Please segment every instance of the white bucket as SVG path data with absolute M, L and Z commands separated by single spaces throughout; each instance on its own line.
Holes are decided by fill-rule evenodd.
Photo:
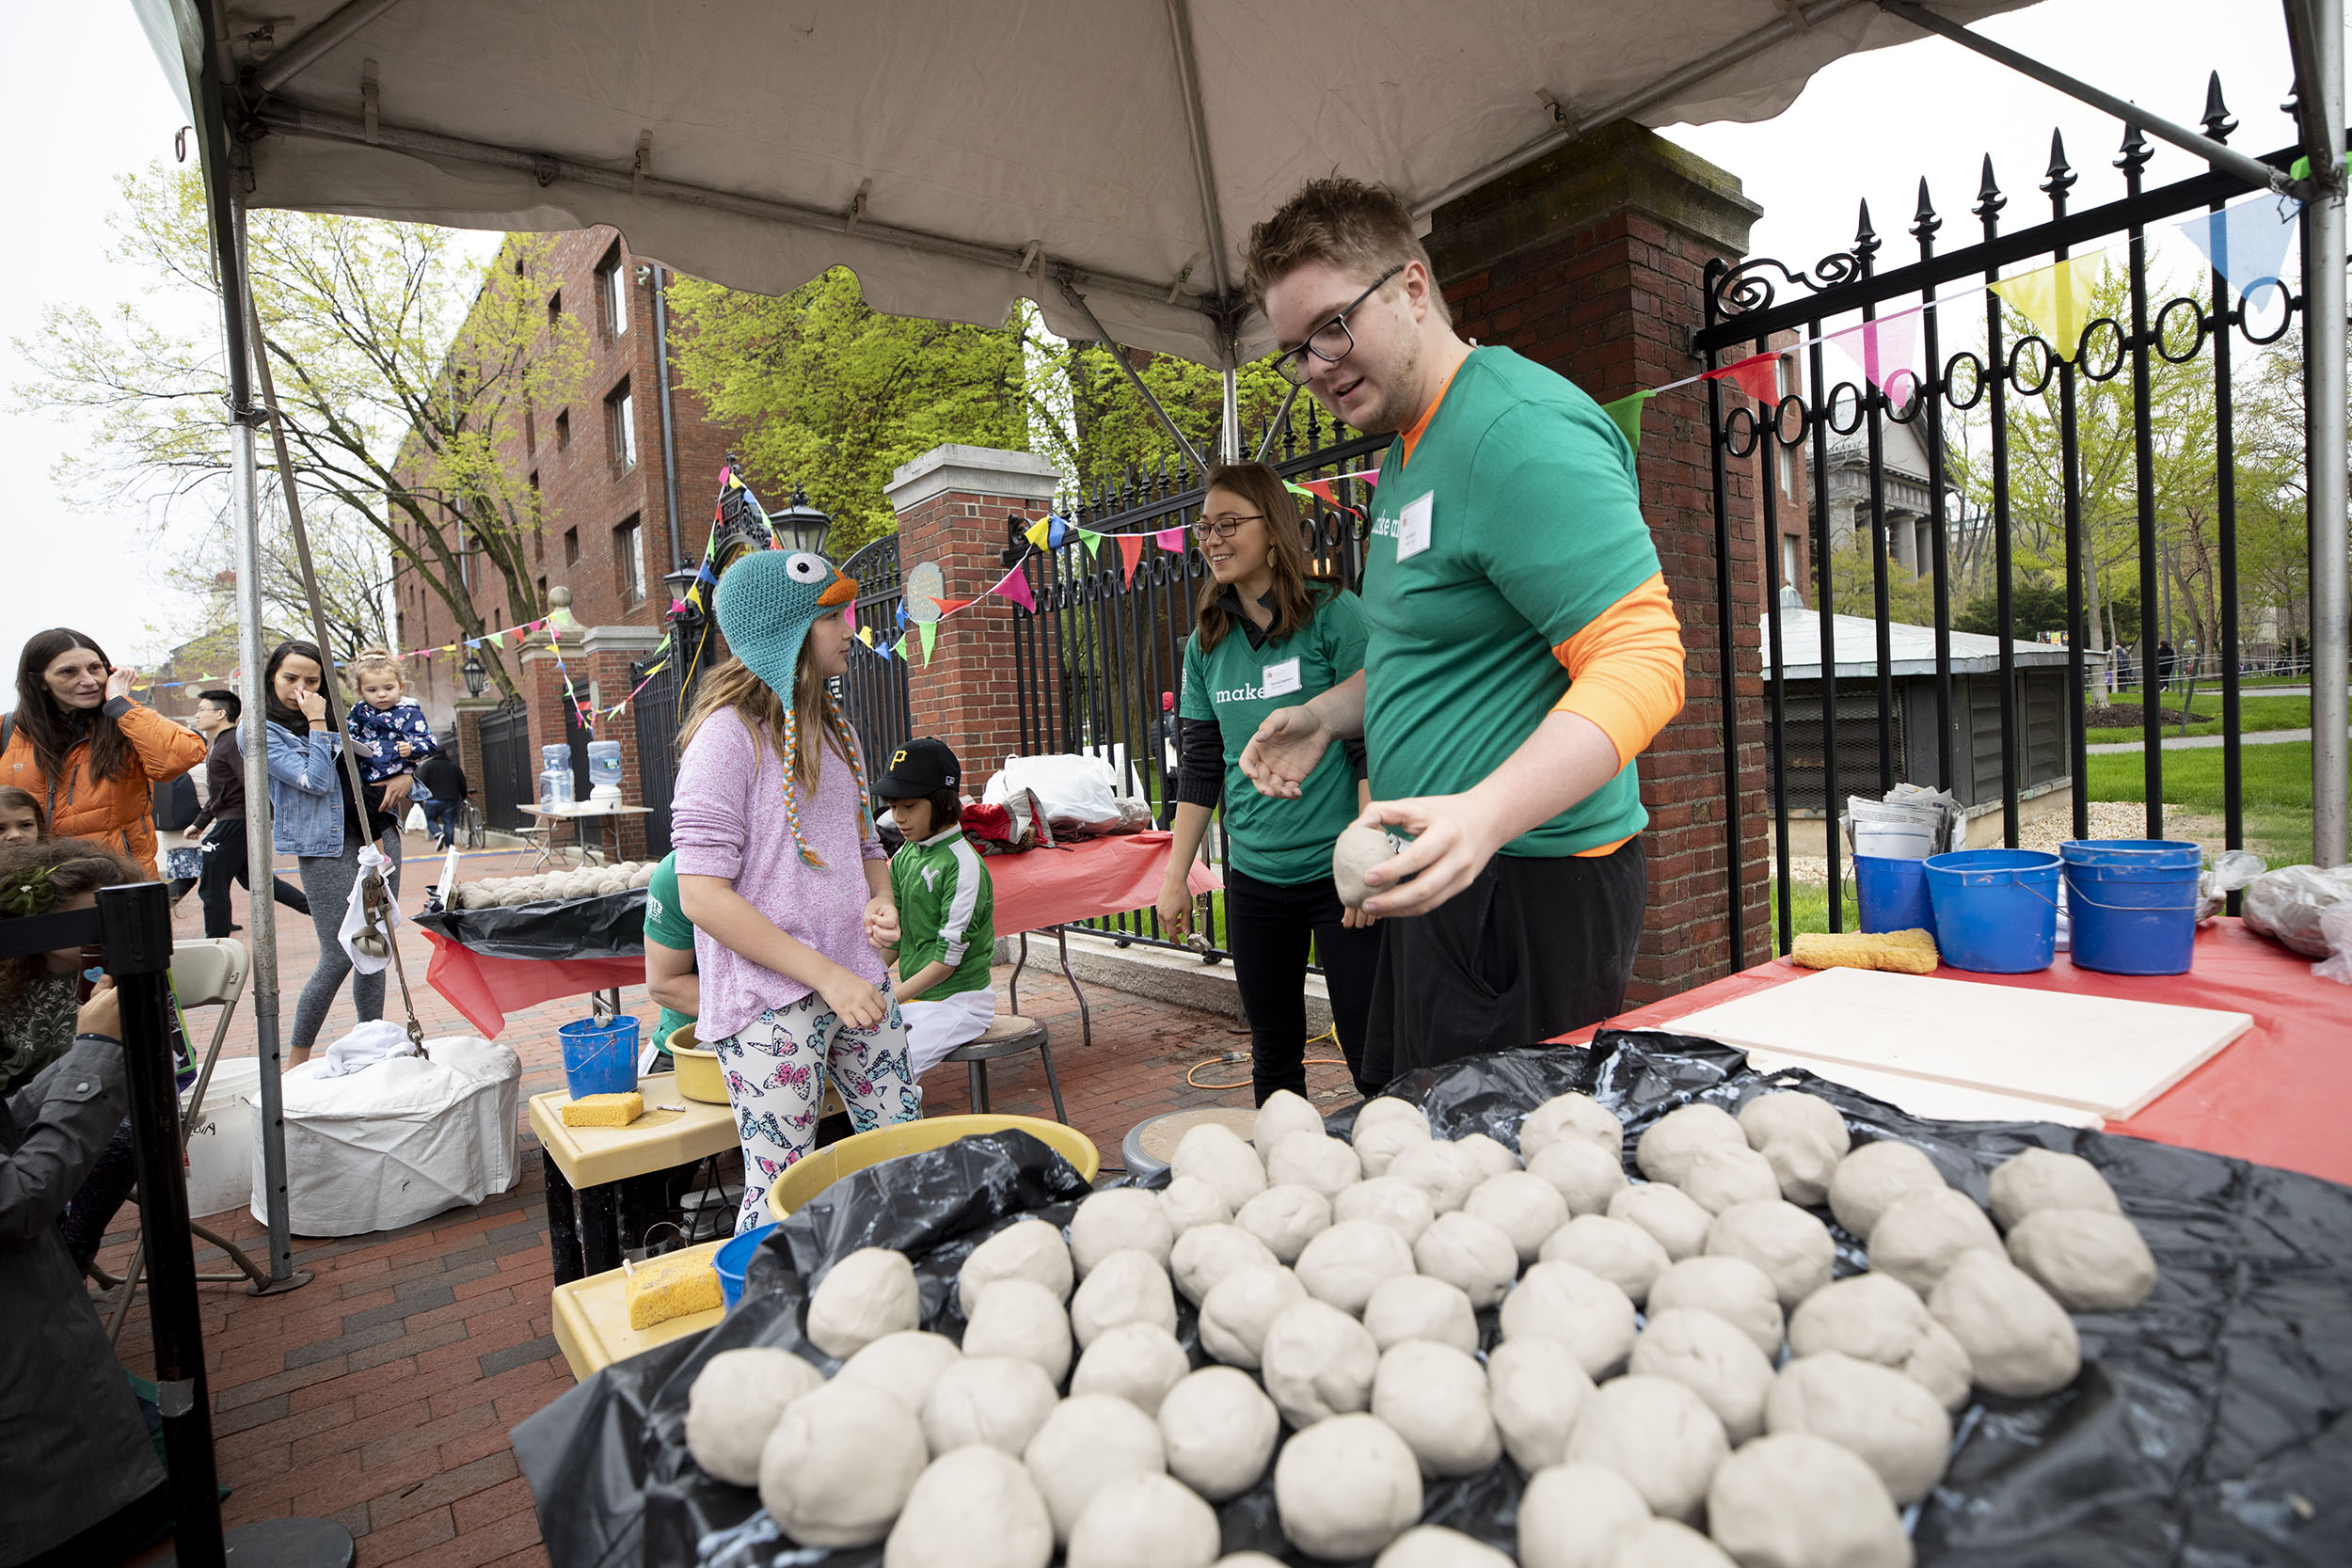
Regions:
M 197 1119 L 188 1126 L 187 1193 L 191 1217 L 201 1218 L 247 1205 L 251 1196 L 251 1145 L 255 1128 L 255 1114 L 247 1099 L 258 1096 L 260 1064 L 257 1057 L 218 1060 L 205 1091 L 204 1103 Z M 182 1095 L 181 1108 L 184 1117 L 194 1085 Z
M 1933 836 L 1931 831 L 1924 827 L 1856 823 L 1852 838 L 1854 852 L 1859 855 L 1899 860 L 1922 860 L 1933 853 Z

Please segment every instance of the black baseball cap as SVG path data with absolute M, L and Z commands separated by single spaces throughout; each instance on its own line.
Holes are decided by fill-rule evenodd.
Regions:
M 956 756 L 945 742 L 930 736 L 911 739 L 894 752 L 889 767 L 874 785 L 876 795 L 886 800 L 920 798 L 957 787 L 961 772 Z

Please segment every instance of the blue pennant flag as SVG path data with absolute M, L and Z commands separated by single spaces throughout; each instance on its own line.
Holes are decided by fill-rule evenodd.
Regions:
M 2278 278 L 2299 221 L 2300 202 L 2264 193 L 2214 214 L 2199 214 L 2176 225 L 2223 277 L 2244 295 L 2263 282 Z
M 1069 526 L 1065 520 L 1055 515 L 1049 514 L 1048 520 L 1048 540 L 1049 547 L 1058 547 L 1064 543 L 1069 531 Z

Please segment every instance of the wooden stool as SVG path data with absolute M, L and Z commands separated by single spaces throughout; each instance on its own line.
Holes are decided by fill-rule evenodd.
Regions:
M 1046 1025 L 1012 1013 L 998 1013 L 978 1037 L 950 1052 L 943 1061 L 967 1063 L 973 1112 L 985 1113 L 990 1110 L 985 1064 L 991 1060 L 1035 1050 L 1041 1057 L 1057 1119 L 1067 1125 L 1067 1117 L 1053 1063 Z
M 1257 1112 L 1254 1107 L 1196 1107 L 1153 1116 L 1131 1129 L 1122 1142 L 1121 1159 L 1131 1180 L 1154 1175 L 1169 1165 L 1176 1147 L 1192 1128 L 1208 1123 L 1226 1125 L 1246 1142 L 1250 1139 Z

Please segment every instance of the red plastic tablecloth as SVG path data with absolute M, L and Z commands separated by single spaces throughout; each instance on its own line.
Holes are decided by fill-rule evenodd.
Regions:
M 429 929 L 422 932 L 434 947 L 425 980 L 486 1038 L 495 1038 L 503 1028 L 507 1013 L 558 998 L 644 983 L 644 968 L 642 956 L 570 960 L 517 958 L 484 956 Z
M 994 930 L 1001 936 L 1150 907 L 1157 902 L 1172 834 L 1156 831 L 1104 837 L 988 859 L 994 897 Z M 1187 878 L 1188 888 L 1197 895 L 1220 889 L 1221 879 L 1196 860 Z
M 2352 1185 L 2352 1132 L 2347 1132 L 2343 1073 L 2352 1063 L 2352 989 L 2313 977 L 2309 960 L 2245 929 L 2236 919 L 2221 918 L 2198 932 L 2191 971 L 2173 976 L 2119 976 L 2075 968 L 2062 953 L 2051 970 L 2030 974 L 1996 975 L 1940 968 L 1938 978 L 2245 1012 L 2254 1019 L 2249 1030 L 2139 1114 L 2105 1130 L 2255 1162 Z M 1808 974 L 1784 958 L 1623 1015 L 1601 1026 L 1623 1029 L 1669 1028 L 1682 1016 Z M 1587 1043 L 1596 1031 L 1587 1028 L 1560 1037 L 1565 1043 Z

